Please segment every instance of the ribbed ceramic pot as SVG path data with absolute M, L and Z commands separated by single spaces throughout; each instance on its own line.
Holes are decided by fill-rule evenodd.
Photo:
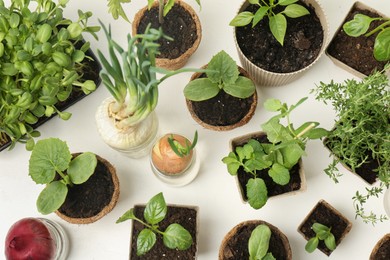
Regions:
M 192 46 L 183 53 L 179 57 L 171 59 L 165 58 L 156 58 L 156 65 L 159 67 L 170 70 L 176 70 L 183 67 L 188 61 L 190 57 L 194 54 L 198 47 L 201 41 L 202 35 L 202 30 L 200 20 L 198 16 L 192 7 L 183 1 L 177 0 L 174 4 L 180 6 L 186 10 L 186 12 L 190 14 L 196 26 L 197 37 Z M 144 15 L 148 10 L 147 5 L 145 7 L 138 11 L 135 15 L 132 25 L 132 35 L 137 34 L 138 28 L 141 20 Z M 151 8 L 158 8 L 159 3 L 156 0 Z
M 312 67 L 317 62 L 324 52 L 326 47 L 329 36 L 329 28 L 326 16 L 320 3 L 315 0 L 303 0 L 305 4 L 313 6 L 322 26 L 323 32 L 323 41 L 322 46 L 320 50 L 316 59 L 312 63 L 305 67 L 297 71 L 292 72 L 288 73 L 277 73 L 268 71 L 261 68 L 256 65 L 246 57 L 240 48 L 237 41 L 236 32 L 236 27 L 233 30 L 234 39 L 239 58 L 243 67 L 244 67 L 259 86 L 276 86 L 285 85 L 292 82 L 300 77 Z M 250 3 L 245 0 L 241 6 L 238 12 L 242 12 Z

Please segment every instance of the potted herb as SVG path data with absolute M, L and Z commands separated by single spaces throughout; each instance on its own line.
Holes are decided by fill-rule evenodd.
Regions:
M 352 223 L 337 210 L 324 200 L 320 200 L 304 219 L 298 228 L 298 232 L 308 241 L 305 247 L 306 251 L 310 253 L 314 251 L 317 248 L 328 256 L 333 252 L 349 232 L 352 227 Z
M 378 71 L 383 70 L 384 66 L 390 59 L 390 54 L 388 46 L 390 45 L 390 34 L 389 19 L 379 12 L 360 2 L 355 2 L 347 14 L 345 18 L 336 32 L 325 52 L 335 64 L 361 78 L 368 76 L 376 70 Z
M 185 137 L 181 135 L 172 133 L 166 134 L 155 143 L 151 152 L 151 163 L 152 169 L 157 178 L 166 183 L 173 186 L 183 186 L 191 182 L 198 174 L 200 164 L 196 157 L 195 147 L 197 143 L 198 137 L 197 131 L 196 131 L 192 143 Z
M 115 169 L 108 161 L 90 152 L 71 154 L 66 143 L 56 138 L 48 138 L 37 142 L 31 154 L 29 162 L 29 174 L 35 183 L 46 185 L 38 197 L 37 202 L 37 208 L 40 213 L 47 214 L 54 212 L 60 217 L 71 223 L 80 224 L 85 224 L 94 222 L 101 218 L 111 211 L 116 204 L 119 196 L 119 183 Z
M 100 73 L 104 84 L 112 96 L 104 100 L 97 110 L 95 118 L 96 118 L 97 127 L 101 137 L 110 147 L 119 151 L 132 158 L 138 158 L 148 155 L 157 137 L 158 125 L 158 119 L 154 111 L 158 101 L 158 87 L 160 83 L 171 76 L 183 71 L 195 71 L 188 69 L 183 69 L 175 71 L 163 71 L 156 68 L 156 56 L 159 45 L 153 42 L 158 39 L 165 36 L 161 30 L 157 30 L 149 27 L 144 34 L 136 35 L 132 37 L 128 34 L 128 45 L 126 49 L 121 48 L 111 37 L 111 28 L 108 29 L 102 24 L 105 33 L 108 41 L 111 64 L 99 49 L 98 55 L 104 68 Z M 162 78 L 157 79 L 157 72 L 166 73 Z
M 86 25 L 93 13 L 89 12 L 78 11 L 79 19 L 74 21 L 63 17 L 63 12 L 68 1 L 59 1 L 58 4 L 51 0 L 20 1 L 12 0 L 9 7 L 5 6 L 2 0 L 0 4 L 1 14 L 1 29 L 2 33 L 0 47 L 0 77 L 2 81 L 0 89 L 0 98 L 2 105 L 0 109 L 0 151 L 9 146 L 13 148 L 17 142 L 26 143 L 27 150 L 31 150 L 34 145 L 34 137 L 40 136 L 35 128 L 57 113 L 61 119 L 68 120 L 72 114 L 63 110 L 95 89 L 98 81 L 97 74 L 101 65 L 91 62 L 93 54 L 89 49 L 89 42 L 83 41 L 82 32 L 88 32 L 94 36 L 100 27 Z
M 257 96 L 256 87 L 246 71 L 237 65 L 235 61 L 224 51 L 221 51 L 213 57 L 207 65 L 201 68 L 207 68 L 209 71 L 205 73 L 197 73 L 193 74 L 190 81 L 184 88 L 184 95 L 186 99 L 187 106 L 194 120 L 204 127 L 208 129 L 220 131 L 230 130 L 245 124 L 251 119 L 257 106 Z
M 390 258 L 390 233 L 384 235 L 377 243 L 371 252 L 369 260 L 385 260 Z
M 221 244 L 219 251 L 219 260 L 237 260 L 248 259 L 253 260 L 257 259 L 264 260 L 283 259 L 288 260 L 292 260 L 292 253 L 288 239 L 278 228 L 262 220 L 251 220 L 249 221 L 245 221 L 237 225 L 226 234 Z
M 241 63 L 253 78 L 258 85 L 281 85 L 286 84 L 298 78 L 314 64 L 315 64 L 323 52 L 327 41 L 328 27 L 325 15 L 319 3 L 314 0 L 282 0 L 278 1 L 270 0 L 248 0 L 243 3 L 238 12 L 237 16 L 232 19 L 229 25 L 234 26 L 234 39 Z
M 236 138 L 231 141 L 231 151 L 228 156 L 224 157 L 222 160 L 227 166 L 228 171 L 231 175 L 236 177 L 243 201 L 247 202 L 255 209 L 260 209 L 265 205 L 269 197 L 296 191 L 301 190 L 305 188 L 305 180 L 301 158 L 305 153 L 306 142 L 310 139 L 318 139 L 325 135 L 327 131 L 321 128 L 317 128 L 318 123 L 314 122 L 308 122 L 304 123 L 296 129 L 291 122 L 290 117 L 291 112 L 298 106 L 308 98 L 303 98 L 294 105 L 290 106 L 275 99 L 269 99 L 263 104 L 267 110 L 280 113 L 262 124 L 263 132 L 259 132 Z M 284 125 L 279 121 L 285 117 L 288 125 Z
M 325 171 L 336 183 L 341 174 L 336 165 L 340 162 L 353 172 L 360 176 L 369 184 L 374 184 L 379 178 L 379 185 L 370 188 L 366 188 L 366 194 L 357 192 L 353 199 L 354 207 L 356 211 L 356 215 L 362 218 L 364 222 L 369 222 L 373 223 L 387 219 L 385 215 L 377 216 L 374 212 L 367 213 L 364 207 L 368 199 L 372 197 L 377 197 L 389 186 L 390 180 L 389 135 L 389 104 L 390 100 L 389 83 L 388 77 L 379 71 L 359 81 L 352 79 L 347 80 L 342 83 L 337 83 L 332 81 L 328 84 L 321 82 L 319 86 L 314 90 L 317 100 L 323 101 L 326 104 L 331 103 L 335 111 L 336 115 L 335 123 L 333 128 L 327 135 L 324 144 L 334 156 L 332 161 Z
M 132 23 L 132 32 L 133 36 L 137 34 L 143 34 L 150 23 L 151 27 L 157 29 L 161 27 L 164 33 L 171 38 L 161 38 L 157 41 L 160 45 L 159 52 L 156 61 L 157 66 L 171 70 L 175 70 L 183 67 L 191 56 L 197 49 L 200 43 L 202 35 L 201 23 L 196 13 L 191 6 L 180 0 L 148 0 L 148 5 L 137 12 Z M 109 0 L 109 11 L 117 18 L 121 16 L 128 21 L 120 2 L 130 2 L 130 0 L 126 1 L 116 0 Z M 196 0 L 200 7 L 200 0 Z
M 121 216 L 117 221 L 117 224 L 127 220 L 133 220 L 132 231 L 130 246 L 130 259 L 196 259 L 197 255 L 197 244 L 198 240 L 197 227 L 198 223 L 197 216 L 198 207 L 184 207 L 166 204 L 163 193 L 159 193 L 151 198 L 146 205 L 136 205 Z

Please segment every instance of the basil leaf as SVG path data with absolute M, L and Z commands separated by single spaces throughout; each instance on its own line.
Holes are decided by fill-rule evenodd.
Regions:
M 168 226 L 163 235 L 163 241 L 164 245 L 171 249 L 175 249 L 184 250 L 188 249 L 192 244 L 192 237 L 188 230 L 187 230 L 179 224 L 175 223 Z
M 145 219 L 148 223 L 153 225 L 158 223 L 162 221 L 165 217 L 167 212 L 167 208 L 165 200 L 162 193 L 161 192 L 156 195 L 150 199 L 150 200 L 147 204 L 144 213 L 144 217 Z
M 149 251 L 154 245 L 156 243 L 157 237 L 156 239 L 156 234 L 149 229 L 143 229 L 139 234 L 137 238 L 137 255 L 139 256 L 143 255 Z

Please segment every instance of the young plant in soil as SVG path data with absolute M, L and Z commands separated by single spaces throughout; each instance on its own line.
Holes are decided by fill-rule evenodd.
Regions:
M 37 142 L 31 154 L 29 162 L 29 174 L 35 183 L 40 184 L 45 184 L 46 186 L 40 194 L 37 200 L 37 207 L 39 212 L 43 214 L 49 214 L 59 209 L 64 202 L 68 193 L 68 187 L 86 182 L 93 173 L 96 167 L 97 163 L 96 155 L 90 152 L 83 153 L 72 159 L 72 156 L 66 143 L 56 138 L 49 138 Z
M 252 232 L 248 242 L 249 260 L 276 260 L 271 252 L 268 252 L 270 239 L 272 234 L 271 230 L 270 229 L 267 225 L 263 224 L 261 224 L 256 227 Z
M 161 235 L 165 246 L 171 249 L 185 250 L 191 247 L 193 240 L 191 234 L 184 227 L 177 223 L 173 223 L 168 226 L 165 231 L 159 230 L 159 223 L 167 216 L 167 206 L 164 197 L 162 193 L 159 193 L 151 198 L 147 204 L 144 213 L 145 222 L 135 216 L 133 208 L 124 213 L 116 222 L 117 224 L 130 219 L 138 222 L 146 227 L 140 233 L 137 238 L 137 255 L 140 256 L 146 254 L 155 244 L 157 240 L 157 235 Z
M 80 89 L 87 95 L 97 87 L 93 80 L 82 81 L 84 66 L 82 62 L 89 58 L 85 53 L 89 48 L 89 42 L 83 42 L 82 32 L 87 32 L 96 37 L 95 33 L 100 29 L 95 26 L 88 26 L 88 19 L 92 16 L 91 12 L 78 11 L 79 18 L 75 21 L 63 18 L 63 12 L 68 0 L 62 0 L 57 4 L 51 0 L 18 1 L 12 0 L 10 6 L 6 7 L 3 1 L 0 2 L 1 30 L 0 56 L 2 57 L 0 63 L 0 77 L 2 81 L 0 88 L 0 144 L 11 140 L 11 150 L 17 142 L 26 143 L 26 149 L 31 150 L 34 145 L 34 137 L 39 136 L 39 132 L 33 129 L 40 118 L 50 117 L 57 113 L 61 119 L 67 120 L 72 115 L 68 112 L 61 112 L 57 107 L 59 103 L 68 99 L 73 92 Z M 82 47 L 75 47 L 81 43 Z
M 255 91 L 255 85 L 248 77 L 241 76 L 236 63 L 225 51 L 221 51 L 212 58 L 207 66 L 208 71 L 205 78 L 198 78 L 189 82 L 184 89 L 184 95 L 188 100 L 195 101 L 202 101 L 210 99 L 216 96 L 221 90 L 232 96 L 239 98 L 247 98 L 253 95 Z
M 305 247 L 305 250 L 310 253 L 314 252 L 314 251 L 318 246 L 320 240 L 324 241 L 325 244 L 328 249 L 332 251 L 335 250 L 336 246 L 335 238 L 331 231 L 331 228 L 319 223 L 313 223 L 312 228 L 312 229 L 315 233 L 315 236 L 308 240 L 308 241 Z
M 114 19 L 118 19 L 120 15 L 125 21 L 130 22 L 125 13 L 122 6 L 122 3 L 128 3 L 132 1 L 130 0 L 108 0 L 108 8 L 109 8 L 108 12 L 112 15 Z M 175 0 L 168 0 L 166 1 L 162 0 L 158 0 L 159 14 L 158 19 L 160 24 L 164 23 L 164 18 L 169 12 L 175 4 Z M 148 0 L 148 9 L 150 10 L 155 0 Z M 195 0 L 200 7 L 201 5 L 200 0 Z
M 390 18 L 374 17 L 370 17 L 366 15 L 362 14 L 356 14 L 353 19 L 347 22 L 343 25 L 343 29 L 348 36 L 354 37 L 358 37 L 362 35 L 368 37 L 377 33 L 375 37 L 375 41 L 374 45 L 373 54 L 376 60 L 381 61 L 390 61 Z M 383 21 L 383 23 L 369 31 L 370 26 L 373 21 Z
M 259 177 L 257 171 L 268 169 L 268 174 L 274 182 L 280 185 L 285 185 L 289 183 L 290 179 L 290 171 L 298 162 L 305 153 L 306 142 L 310 139 L 318 139 L 326 135 L 327 131 L 322 128 L 316 128 L 320 124 L 316 122 L 307 122 L 295 129 L 290 120 L 290 114 L 294 109 L 308 98 L 303 98 L 294 105 L 290 106 L 276 99 L 270 99 L 266 101 L 264 105 L 267 110 L 274 112 L 279 112 L 279 114 L 273 117 L 261 126 L 264 132 L 265 132 L 270 143 L 261 143 L 253 138 L 242 146 L 238 146 L 235 151 L 231 152 L 221 160 L 227 165 L 228 172 L 233 176 L 237 175 L 240 168 L 243 168 L 245 172 L 249 173 L 253 176 L 248 181 L 246 185 L 247 190 L 246 194 L 249 204 L 255 209 L 260 209 L 266 204 L 268 197 L 268 192 L 267 187 L 263 179 Z M 280 120 L 284 118 L 287 120 L 287 125 L 281 124 Z
M 352 79 L 339 84 L 332 81 L 328 84 L 321 82 L 319 86 L 313 90 L 316 95 L 316 99 L 322 101 L 326 104 L 331 103 L 336 113 L 336 119 L 334 127 L 328 134 L 324 142 L 334 156 L 332 161 L 324 172 L 337 183 L 341 174 L 336 165 L 340 162 L 365 179 L 368 183 L 373 184 L 378 178 L 380 182 L 379 186 L 370 188 L 366 188 L 365 195 L 358 191 L 353 198 L 353 203 L 356 213 L 356 217 L 361 217 L 364 222 L 374 224 L 378 221 L 383 221 L 388 218 L 383 214 L 378 216 L 374 212 L 367 213 L 364 207 L 368 199 L 374 197 L 378 197 L 390 184 L 390 156 L 388 152 L 390 148 L 389 113 L 390 94 L 389 89 L 389 80 L 386 75 L 381 72 L 376 72 L 360 81 Z M 387 65 L 384 71 L 390 67 Z
M 270 31 L 278 42 L 283 46 L 285 36 L 287 27 L 287 21 L 286 17 L 293 18 L 297 18 L 309 14 L 309 11 L 303 6 L 295 3 L 299 0 L 280 0 L 275 2 L 275 0 L 248 0 L 249 4 L 256 5 L 258 6 L 257 12 L 253 13 L 249 11 L 244 11 L 240 13 L 235 17 L 231 21 L 229 25 L 237 27 L 245 26 L 252 23 L 252 27 L 256 26 L 264 17 L 268 17 L 268 22 Z M 277 6 L 284 7 L 284 11 L 279 11 L 275 10 Z

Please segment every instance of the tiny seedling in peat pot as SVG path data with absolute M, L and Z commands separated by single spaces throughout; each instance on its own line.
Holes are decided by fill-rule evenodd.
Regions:
M 271 252 L 268 252 L 270 239 L 272 234 L 271 229 L 266 225 L 265 224 L 261 224 L 256 227 L 252 232 L 248 242 L 249 260 L 275 260 L 275 258 Z
M 249 25 L 252 22 L 253 27 L 257 25 L 263 18 L 268 17 L 269 23 L 269 28 L 272 34 L 279 43 L 283 45 L 287 27 L 287 21 L 286 17 L 293 18 L 297 18 L 309 14 L 309 11 L 303 6 L 295 3 L 299 0 L 281 0 L 277 1 L 273 0 L 247 0 L 250 4 L 259 6 L 258 10 L 254 13 L 248 11 L 244 11 L 240 13 L 231 21 L 229 25 L 237 27 Z M 276 10 L 277 7 L 285 7 L 283 11 Z
M 96 155 L 90 152 L 85 152 L 72 159 L 72 156 L 66 143 L 56 138 L 48 138 L 37 142 L 31 154 L 29 162 L 29 174 L 33 180 L 38 184 L 47 184 L 40 194 L 37 200 L 37 207 L 39 212 L 43 214 L 48 214 L 58 210 L 65 201 L 68 191 L 68 187 L 86 182 L 93 173 L 96 167 L 97 163 Z
M 276 99 L 270 99 L 266 101 L 264 105 L 267 110 L 280 113 L 261 125 L 269 142 L 267 143 L 262 143 L 254 139 L 250 139 L 246 144 L 236 147 L 234 151 L 230 152 L 228 156 L 221 159 L 227 166 L 228 172 L 235 177 L 242 169 L 251 176 L 246 185 L 246 195 L 249 203 L 254 209 L 259 209 L 266 204 L 268 197 L 268 190 L 265 182 L 259 175 L 259 170 L 267 170 L 268 175 L 272 178 L 272 181 L 279 185 L 287 185 L 290 181 L 290 171 L 298 162 L 305 153 L 306 143 L 308 139 L 318 139 L 326 135 L 327 131 L 322 128 L 315 128 L 320 124 L 316 122 L 307 122 L 295 129 L 290 120 L 290 113 L 298 106 L 308 98 L 302 98 L 297 104 L 290 106 Z M 287 122 L 286 126 L 280 123 L 281 118 L 286 118 Z
M 332 251 L 335 250 L 336 246 L 335 238 L 331 231 L 331 228 L 319 223 L 313 223 L 312 228 L 316 235 L 310 239 L 308 241 L 305 247 L 305 250 L 310 253 L 312 253 L 318 246 L 320 240 L 324 241 L 325 245 L 328 249 Z
M 134 208 L 131 209 L 124 213 L 115 223 L 120 223 L 127 220 L 131 220 L 139 222 L 145 227 L 139 234 L 137 238 L 137 255 L 140 256 L 145 254 L 151 250 L 156 243 L 157 239 L 157 235 L 161 235 L 165 246 L 170 249 L 186 250 L 191 247 L 193 240 L 190 232 L 178 223 L 171 223 L 163 232 L 159 228 L 159 223 L 164 220 L 167 215 L 168 208 L 162 193 L 159 193 L 151 198 L 146 205 L 144 212 L 144 221 L 136 217 L 134 213 Z
M 374 45 L 373 54 L 376 60 L 381 61 L 390 61 L 390 18 L 376 17 L 370 17 L 366 15 L 362 14 L 356 14 L 353 19 L 347 22 L 343 25 L 343 29 L 348 36 L 354 37 L 358 37 L 362 35 L 368 37 L 377 33 Z M 368 32 L 370 26 L 373 21 L 383 21 L 383 23 L 379 25 L 375 28 Z

